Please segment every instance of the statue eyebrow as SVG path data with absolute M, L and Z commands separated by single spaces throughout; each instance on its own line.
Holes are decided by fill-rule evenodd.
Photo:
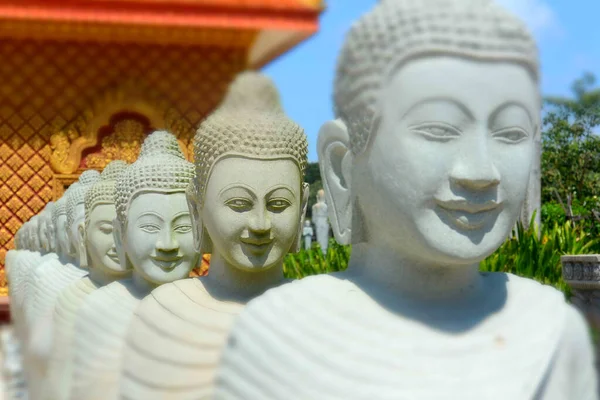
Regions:
M 423 106 L 438 103 L 450 103 L 457 107 L 462 113 L 468 116 L 471 120 L 475 119 L 471 111 L 461 102 L 455 98 L 442 96 L 443 97 L 429 97 L 421 100 L 414 104 L 406 111 L 402 114 L 401 118 L 404 118 L 415 110 Z
M 280 184 L 268 189 L 268 191 L 265 197 L 271 196 L 273 193 L 274 192 L 278 190 L 284 190 L 290 193 L 295 200 L 296 197 L 293 191 L 293 190 L 286 185 L 282 184 Z
M 148 211 L 139 215 L 136 219 L 136 221 L 137 221 L 143 217 L 149 216 L 153 216 L 159 219 L 164 222 L 164 220 L 161 215 L 158 214 L 152 211 Z
M 255 201 L 257 197 L 252 188 L 251 189 L 248 185 L 241 183 L 234 183 L 226 186 L 218 192 L 219 197 L 223 196 L 227 191 L 234 189 L 241 189 L 248 193 L 248 195 L 252 197 Z
M 496 108 L 490 117 L 488 121 L 493 121 L 501 112 L 510 107 L 517 107 L 525 112 L 532 126 L 536 125 L 532 116 L 528 108 L 523 104 L 517 101 L 508 101 L 503 103 Z

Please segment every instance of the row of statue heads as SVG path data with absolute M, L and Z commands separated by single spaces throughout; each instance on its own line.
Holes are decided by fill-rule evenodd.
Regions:
M 283 275 L 283 258 L 301 247 L 303 237 L 313 236 L 304 221 L 308 200 L 308 185 L 303 181 L 307 162 L 307 139 L 301 127 L 285 115 L 272 82 L 260 73 L 244 72 L 233 82 L 222 104 L 200 124 L 194 140 L 194 164 L 185 161 L 174 136 L 165 131 L 154 132 L 145 139 L 139 159 L 130 165 L 114 160 L 101 174 L 87 170 L 61 197 L 21 227 L 16 236 L 17 249 L 7 253 L 6 263 L 15 327 L 24 345 L 24 362 L 32 399 L 40 399 L 404 399 L 595 399 L 598 395 L 591 340 L 583 317 L 553 288 L 507 273 L 480 273 L 477 265 L 503 243 L 521 214 L 538 151 L 540 120 L 539 66 L 536 44 L 520 20 L 489 0 L 381 0 L 352 26 L 340 54 L 334 85 L 335 120 L 322 125 L 317 146 L 324 188 L 312 219 L 328 214 L 337 243 L 353 245 L 347 271 L 288 282 Z M 212 255 L 208 276 L 186 278 L 204 252 Z

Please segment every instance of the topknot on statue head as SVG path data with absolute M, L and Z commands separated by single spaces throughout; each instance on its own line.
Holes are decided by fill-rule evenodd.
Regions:
M 103 204 L 115 204 L 115 187 L 118 177 L 124 172 L 128 165 L 125 161 L 119 160 L 115 160 L 106 165 L 106 166 L 100 175 L 100 179 L 90 187 L 90 188 L 85 194 L 84 202 L 85 204 L 85 225 L 88 226 L 91 212 L 96 205 Z
M 116 183 L 115 204 L 117 212 L 117 217 L 121 226 L 126 227 L 127 211 L 131 203 L 137 194 L 145 192 L 162 192 L 166 193 L 185 192 L 191 179 L 194 175 L 194 165 L 186 160 L 174 135 L 164 131 L 156 131 L 148 136 L 143 143 L 139 158 L 132 164 L 127 167 L 119 177 Z
M 81 185 L 90 185 L 94 183 L 100 179 L 100 174 L 98 171 L 94 170 L 87 170 L 83 172 L 82 173 L 79 178 L 78 181 Z
M 80 184 L 79 182 L 75 182 L 70 185 L 61 197 L 56 201 L 55 201 L 53 209 L 51 214 L 52 218 L 52 224 L 56 228 L 58 219 L 60 215 L 66 215 L 66 200 L 69 192 L 76 189 Z
M 512 62 L 525 66 L 534 78 L 539 82 L 539 64 L 537 47 L 535 41 L 522 21 L 491 0 L 380 0 L 377 5 L 354 24 L 347 35 L 338 60 L 334 86 L 334 109 L 336 117 L 342 120 L 348 128 L 350 137 L 350 149 L 354 155 L 360 154 L 366 147 L 377 119 L 379 91 L 403 64 L 418 57 L 453 56 L 470 59 L 487 61 Z
M 94 184 L 100 180 L 100 172 L 93 170 L 85 170 L 80 176 L 77 186 L 65 194 L 66 200 L 66 206 L 67 222 L 66 226 L 67 230 L 71 230 L 76 218 L 75 212 L 77 205 L 85 203 L 85 195 L 92 186 Z
M 126 161 L 120 160 L 114 160 L 107 164 L 100 175 L 100 180 L 105 181 L 116 180 L 118 177 L 125 169 L 129 165 Z
M 265 75 L 254 71 L 244 71 L 238 75 L 230 85 L 224 98 L 219 107 L 219 111 L 232 110 L 250 109 L 255 111 L 278 112 L 283 112 L 279 93 L 273 81 Z
M 236 155 L 244 157 L 263 159 L 289 158 L 297 164 L 303 179 L 307 163 L 308 146 L 306 136 L 303 129 L 283 112 L 278 91 L 271 79 L 260 73 L 248 71 L 239 75 L 230 86 L 225 98 L 219 107 L 200 124 L 194 139 L 194 152 L 196 171 L 196 178 L 189 189 L 201 207 L 209 176 L 213 167 L 220 159 L 226 156 Z
M 155 131 L 146 138 L 142 144 L 139 157 L 163 156 L 167 155 L 185 160 L 185 157 L 182 152 L 176 137 L 172 134 L 166 131 Z

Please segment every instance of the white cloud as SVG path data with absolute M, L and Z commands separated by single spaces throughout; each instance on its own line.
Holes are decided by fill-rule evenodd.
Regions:
M 542 0 L 496 0 L 497 2 L 523 19 L 534 34 L 539 38 L 549 35 L 560 35 L 563 33 L 557 15 L 549 4 Z

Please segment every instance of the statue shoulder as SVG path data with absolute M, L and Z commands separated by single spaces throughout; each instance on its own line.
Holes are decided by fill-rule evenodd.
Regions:
M 265 314 L 275 315 L 280 314 L 280 317 L 284 318 L 294 313 L 294 310 L 309 310 L 315 307 L 320 309 L 324 302 L 335 301 L 336 298 L 344 297 L 346 292 L 357 289 L 353 283 L 335 276 L 322 274 L 322 275 L 311 276 L 298 280 L 292 281 L 275 288 L 271 289 L 249 302 L 245 309 L 241 312 L 239 320 L 245 318 L 252 319 L 256 317 L 260 319 Z

